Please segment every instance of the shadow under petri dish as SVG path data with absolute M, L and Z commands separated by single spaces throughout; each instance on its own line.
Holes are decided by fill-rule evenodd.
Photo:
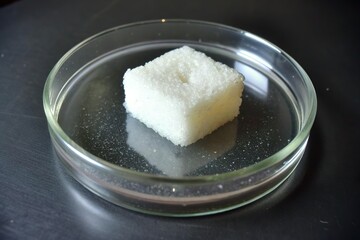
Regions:
M 243 93 L 243 102 L 238 117 L 198 142 L 187 147 L 176 146 L 127 114 L 123 106 L 124 94 L 122 83 L 122 76 L 126 70 L 143 64 L 172 49 L 167 45 L 154 44 L 145 48 L 135 47 L 125 51 L 115 51 L 89 64 L 78 72 L 70 81 L 58 115 L 58 122 L 68 136 L 81 147 L 92 154 L 109 162 L 134 171 L 173 177 L 213 175 L 233 171 L 250 166 L 274 154 L 288 144 L 298 132 L 298 115 L 291 100 L 281 85 L 263 72 L 252 67 L 241 59 L 214 47 L 205 47 L 195 44 L 190 46 L 225 64 L 236 69 L 245 76 L 245 89 Z

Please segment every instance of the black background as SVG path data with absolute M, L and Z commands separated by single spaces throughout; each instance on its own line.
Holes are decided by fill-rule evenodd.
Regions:
M 0 7 L 0 239 L 206 239 L 349 239 L 360 235 L 360 186 L 359 130 L 360 125 L 359 50 L 359 4 L 347 1 L 230 1 L 185 1 L 138 1 L 52 0 L 29 0 L 25 1 L 2 1 Z M 185 18 L 212 21 L 244 29 L 269 40 L 284 50 L 299 62 L 312 79 L 318 95 L 318 111 L 306 154 L 297 171 L 282 187 L 264 199 L 240 209 L 212 216 L 182 219 L 150 216 L 132 212 L 113 205 L 92 194 L 71 178 L 55 158 L 50 141 L 42 105 L 42 90 L 48 74 L 59 58 L 77 43 L 94 34 L 111 27 L 136 21 L 162 18 Z

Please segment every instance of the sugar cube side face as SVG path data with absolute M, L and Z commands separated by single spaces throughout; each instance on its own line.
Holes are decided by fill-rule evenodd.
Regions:
M 124 105 L 128 113 L 139 120 L 162 136 L 168 139 L 176 145 L 187 146 L 206 136 L 227 122 L 233 120 L 239 113 L 239 109 L 242 101 L 241 97 L 244 86 L 244 77 L 233 69 L 208 57 L 204 54 L 189 47 L 185 46 L 166 53 L 142 66 L 127 70 L 124 76 L 125 101 Z

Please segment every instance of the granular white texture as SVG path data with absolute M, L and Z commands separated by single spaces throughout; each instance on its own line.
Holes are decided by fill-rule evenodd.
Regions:
M 242 101 L 241 97 L 244 86 L 244 77 L 235 70 L 208 57 L 203 53 L 196 51 L 189 47 L 185 46 L 166 53 L 142 66 L 127 70 L 124 76 L 125 101 L 124 105 L 128 113 L 139 120 L 162 136 L 168 139 L 176 145 L 185 146 L 189 145 L 209 134 L 229 121 L 233 120 L 239 113 L 239 109 Z

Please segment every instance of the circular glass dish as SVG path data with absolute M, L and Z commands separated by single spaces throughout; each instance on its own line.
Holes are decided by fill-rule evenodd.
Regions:
M 286 53 L 266 40 L 245 31 L 214 23 L 190 20 L 163 20 L 141 22 L 113 28 L 93 36 L 74 47 L 56 64 L 46 81 L 43 98 L 45 111 L 53 144 L 59 158 L 74 177 L 89 190 L 109 201 L 129 209 L 145 213 L 170 216 L 191 216 L 211 214 L 242 206 L 262 197 L 276 188 L 293 172 L 303 155 L 316 112 L 316 95 L 310 79 L 301 67 Z M 236 69 L 246 77 L 240 116 L 203 139 L 187 147 L 179 147 L 162 138 L 126 113 L 123 106 L 124 96 L 122 77 L 127 69 L 142 65 L 167 51 L 185 45 L 189 46 L 211 57 Z

